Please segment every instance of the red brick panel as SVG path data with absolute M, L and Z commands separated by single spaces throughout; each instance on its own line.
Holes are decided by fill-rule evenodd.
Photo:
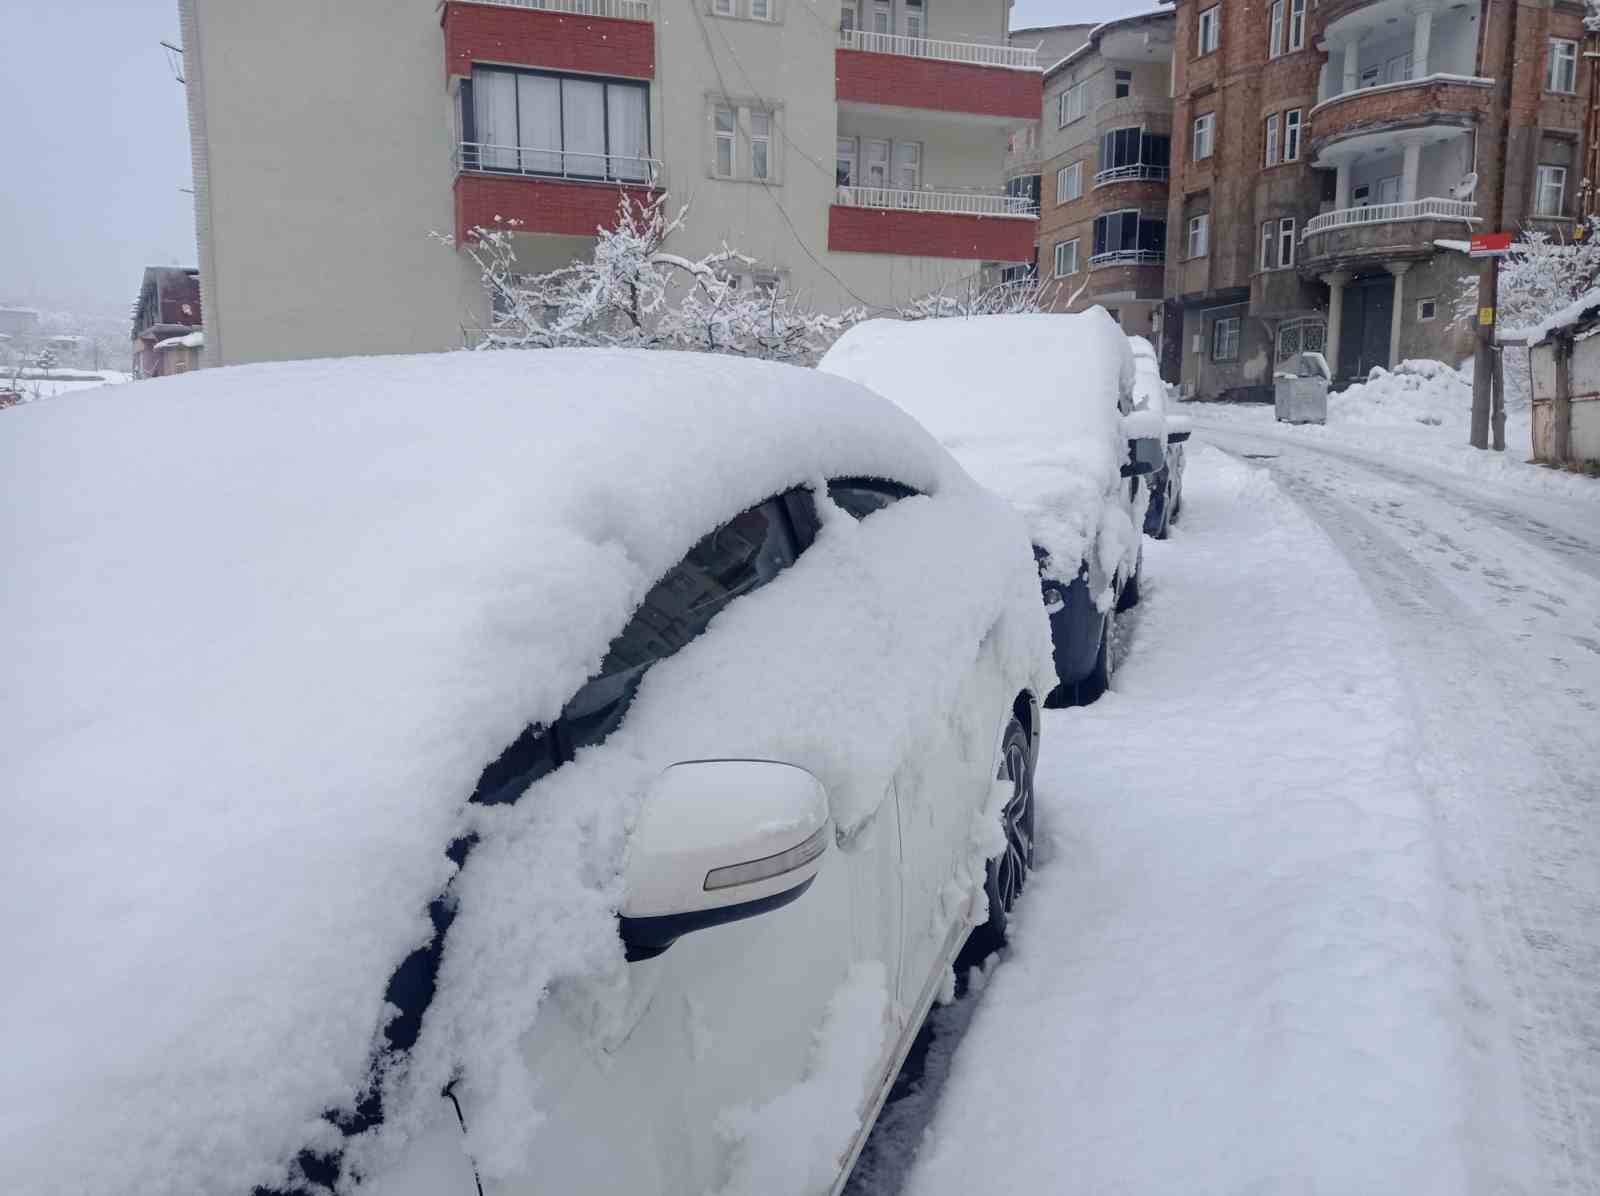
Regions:
M 1018 218 L 875 209 L 834 205 L 830 209 L 828 248 L 832 251 L 889 254 L 1003 262 L 1032 261 L 1037 221 Z
M 475 62 L 648 79 L 655 76 L 655 29 L 653 23 L 447 0 L 442 17 L 448 75 L 468 77 Z
M 836 50 L 836 94 L 839 101 L 1039 120 L 1043 102 L 1042 72 L 976 65 L 853 50 Z
M 1093 185 L 1091 196 L 1096 214 L 1131 207 L 1145 207 L 1157 203 L 1164 213 L 1169 193 L 1168 183 L 1164 181 L 1128 179 Z
M 1358 92 L 1316 111 L 1312 119 L 1313 146 L 1316 150 L 1331 141 L 1366 131 L 1391 126 L 1413 126 L 1431 123 L 1471 123 L 1487 110 L 1490 96 L 1488 88 L 1467 83 L 1438 81 L 1409 86 Z
M 521 232 L 577 236 L 594 236 L 598 227 L 614 225 L 620 193 L 624 191 L 642 202 L 652 194 L 648 188 L 635 186 L 621 187 L 613 183 L 591 183 L 529 177 L 464 174 L 457 177 L 454 187 L 457 242 L 464 240 L 469 230 L 478 227 L 493 228 L 514 220 Z

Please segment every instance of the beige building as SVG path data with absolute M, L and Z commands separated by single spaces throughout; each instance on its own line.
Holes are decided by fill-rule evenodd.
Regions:
M 588 253 L 596 226 L 612 219 L 620 194 L 666 192 L 691 212 L 670 248 L 690 256 L 729 245 L 756 259 L 751 282 L 785 287 L 821 308 L 891 306 L 977 276 L 986 265 L 1031 259 L 1036 215 L 1028 199 L 1004 194 L 1008 133 L 1040 112 L 1041 79 L 1036 48 L 1006 44 L 1007 0 L 852 0 L 829 10 L 793 0 L 344 0 L 336 5 L 269 7 L 240 0 L 181 0 L 208 364 L 360 353 L 442 350 L 470 341 L 488 318 L 486 295 L 468 258 L 433 237 L 516 219 L 519 265 L 538 271 Z

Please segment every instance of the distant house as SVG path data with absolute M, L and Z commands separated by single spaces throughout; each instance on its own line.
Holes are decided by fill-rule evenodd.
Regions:
M 157 377 L 199 368 L 198 340 L 193 346 L 172 344 L 201 334 L 202 316 L 198 268 L 146 267 L 134 315 L 132 338 L 132 372 L 135 377 Z
M 40 322 L 40 313 L 35 309 L 23 307 L 0 306 L 0 334 L 8 338 L 30 338 L 38 333 Z

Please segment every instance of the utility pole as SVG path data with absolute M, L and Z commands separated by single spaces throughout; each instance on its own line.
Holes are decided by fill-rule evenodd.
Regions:
M 1479 449 L 1488 449 L 1492 394 L 1497 363 L 1494 342 L 1494 323 L 1498 301 L 1498 257 L 1490 257 L 1480 272 L 1479 281 L 1477 329 L 1478 337 L 1473 382 L 1473 400 L 1470 430 L 1470 445 Z

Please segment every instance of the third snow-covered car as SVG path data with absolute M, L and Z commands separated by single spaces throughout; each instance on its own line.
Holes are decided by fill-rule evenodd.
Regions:
M 1050 704 L 1091 700 L 1105 689 L 1114 670 L 1115 614 L 1138 600 L 1147 487 L 1141 481 L 1160 464 L 1159 416 L 1133 411 L 1134 359 L 1127 337 L 1100 307 L 1084 313 L 1013 315 L 917 321 L 872 320 L 852 328 L 830 349 L 818 368 L 865 384 L 923 422 L 976 478 L 1013 503 L 1023 514 L 1033 539 L 1051 625 L 1058 683 Z
M 7 1190 L 38 1196 L 160 1192 L 532 1196 L 550 1193 L 828 1193 L 840 1186 L 901 1060 L 972 929 L 997 942 L 1033 847 L 1032 779 L 1051 650 L 1026 528 L 904 413 L 853 383 L 815 371 L 704 355 L 586 350 L 307 362 L 213 370 L 8 411 L 0 451 L 6 581 L 0 592 L 3 925 L 6 1111 L 0 1157 Z
M 1165 446 L 1162 466 L 1146 479 L 1149 495 L 1143 526 L 1145 533 L 1157 539 L 1165 539 L 1171 525 L 1177 522 L 1181 513 L 1183 480 L 1186 454 L 1185 443 L 1191 434 L 1188 417 L 1169 413 L 1170 400 L 1167 386 L 1160 376 L 1158 358 L 1152 345 L 1144 337 L 1129 337 L 1136 368 L 1134 391 L 1135 410 L 1152 412 L 1160 417 Z

